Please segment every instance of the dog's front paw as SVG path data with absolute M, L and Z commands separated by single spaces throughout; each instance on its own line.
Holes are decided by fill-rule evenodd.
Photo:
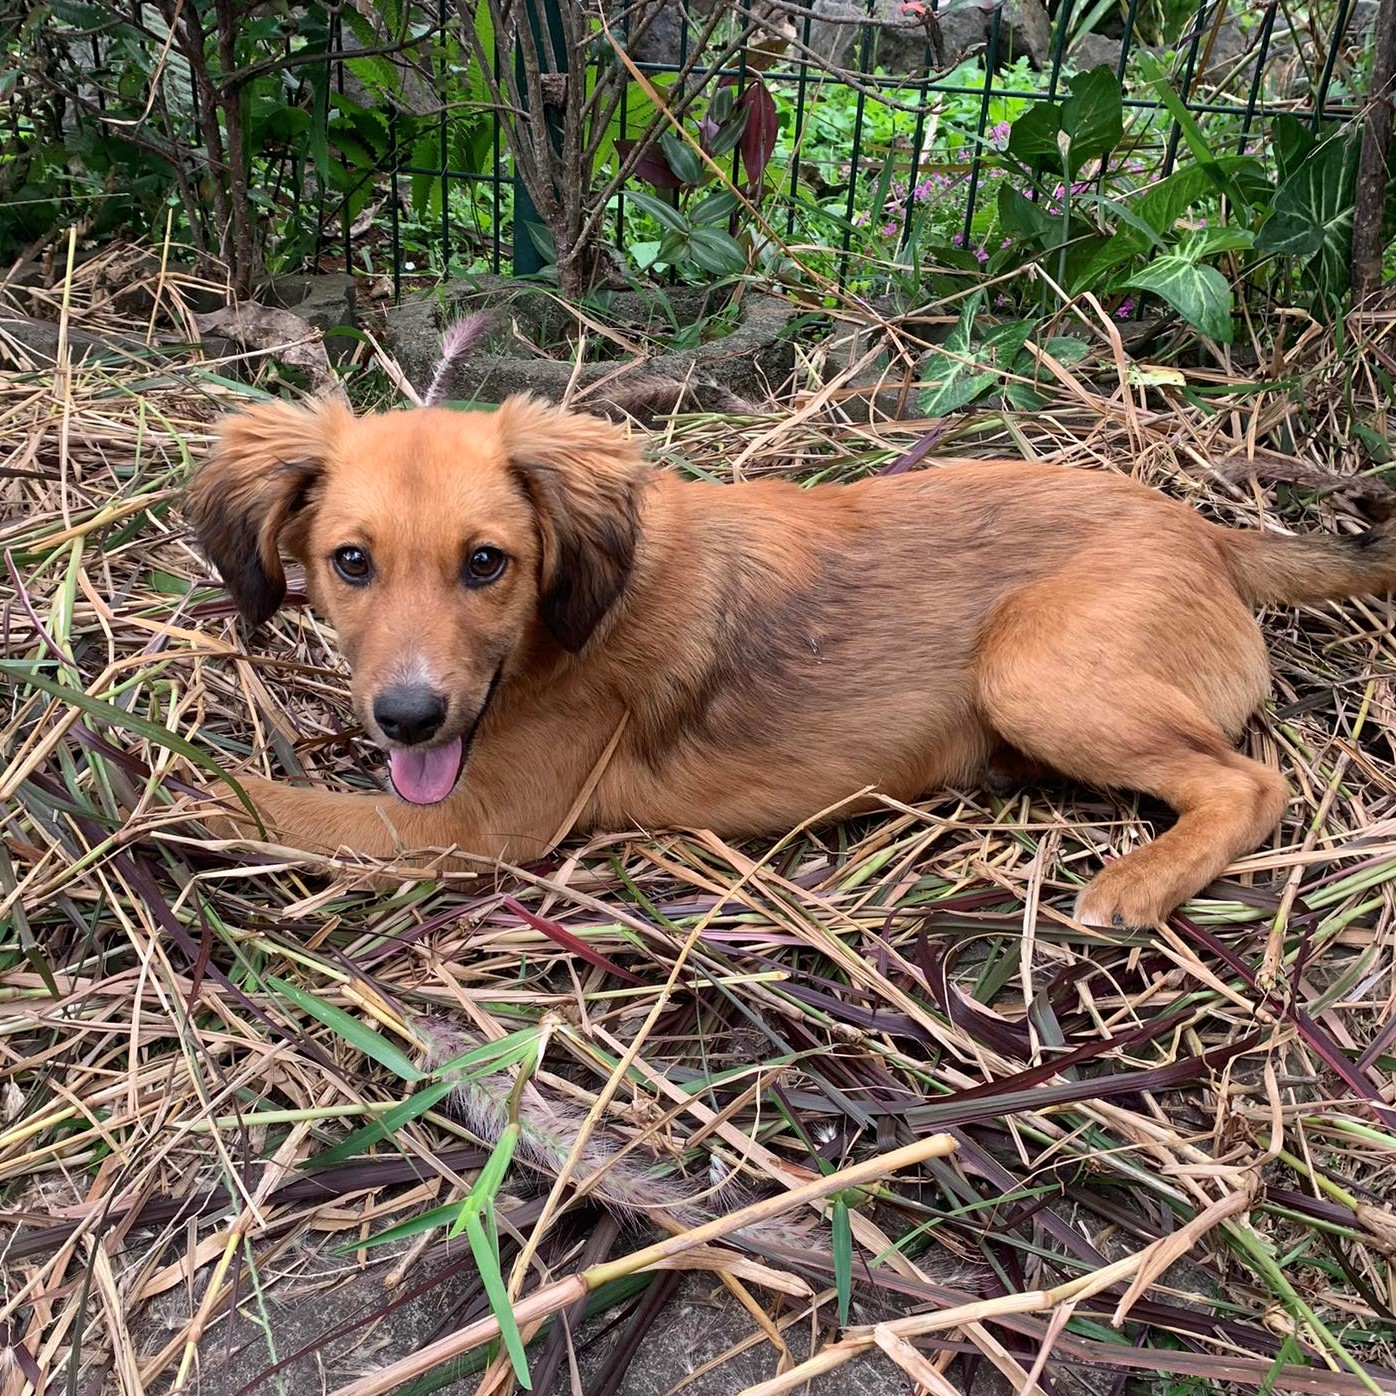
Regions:
M 1163 887 L 1144 869 L 1137 869 L 1131 865 L 1135 854 L 1106 866 L 1078 895 L 1073 914 L 1075 920 L 1085 925 L 1118 930 L 1154 928 L 1162 924 L 1177 903 L 1172 887 Z

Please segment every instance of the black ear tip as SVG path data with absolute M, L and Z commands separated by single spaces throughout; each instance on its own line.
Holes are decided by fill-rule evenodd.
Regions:
M 227 590 L 234 601 L 243 620 L 254 629 L 267 621 L 276 613 L 285 597 L 286 589 L 283 579 L 269 575 L 254 554 L 230 566 L 218 565 Z

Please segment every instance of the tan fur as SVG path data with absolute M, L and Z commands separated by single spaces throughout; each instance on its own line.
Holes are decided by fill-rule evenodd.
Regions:
M 304 562 L 312 602 L 334 623 L 353 670 L 354 710 L 374 737 L 373 698 L 387 686 L 425 673 L 450 699 L 445 740 L 480 722 L 464 775 L 449 798 L 430 806 L 252 781 L 253 797 L 270 825 L 296 846 L 378 856 L 441 847 L 523 862 L 543 854 L 623 720 L 622 736 L 576 823 L 579 831 L 707 827 L 729 837 L 782 831 L 870 787 L 903 801 L 998 770 L 1045 768 L 1090 784 L 1156 794 L 1179 812 L 1176 825 L 1148 846 L 1108 866 L 1081 895 L 1077 914 L 1095 924 L 1153 925 L 1265 837 L 1281 817 L 1287 790 L 1279 774 L 1234 752 L 1233 742 L 1268 690 L 1268 664 L 1252 605 L 1389 590 L 1396 582 L 1396 544 L 1388 531 L 1351 538 L 1290 539 L 1219 529 L 1182 505 L 1121 477 L 1014 461 L 962 462 L 914 474 L 805 488 L 774 479 L 721 487 L 654 470 L 618 427 L 520 398 L 489 414 L 422 409 L 354 418 L 343 407 L 266 405 L 224 420 L 216 449 L 189 486 L 189 511 L 199 537 L 251 621 L 266 619 L 285 591 L 277 546 Z M 512 559 L 498 583 L 471 591 L 459 580 L 463 552 L 489 542 Z M 371 586 L 351 589 L 333 575 L 328 556 L 346 542 L 368 547 L 379 570 Z

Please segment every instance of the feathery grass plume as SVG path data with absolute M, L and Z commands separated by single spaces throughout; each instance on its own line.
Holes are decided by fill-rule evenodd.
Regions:
M 457 364 L 476 347 L 488 329 L 492 320 L 491 312 L 483 311 L 472 314 L 449 325 L 443 333 L 442 339 L 441 356 L 423 400 L 423 406 L 439 406 L 445 399 L 449 377 Z
M 574 1175 L 592 1197 L 623 1220 L 665 1223 L 689 1229 L 741 1207 L 751 1200 L 739 1185 L 728 1179 L 706 1187 L 662 1166 L 653 1155 L 625 1148 L 623 1141 L 606 1128 L 594 1128 L 583 1142 Z M 518 1094 L 518 1159 L 550 1178 L 556 1178 L 576 1148 L 588 1112 L 528 1082 Z M 509 1121 L 509 1101 L 517 1083 L 513 1069 L 458 1077 L 450 1101 L 456 1114 L 473 1134 L 490 1144 L 499 1139 Z M 749 1241 L 760 1247 L 828 1256 L 829 1240 L 810 1219 L 783 1217 L 744 1228 L 732 1239 Z M 481 1043 L 458 1023 L 435 1017 L 415 1022 L 416 1031 L 428 1045 L 428 1068 L 456 1059 Z

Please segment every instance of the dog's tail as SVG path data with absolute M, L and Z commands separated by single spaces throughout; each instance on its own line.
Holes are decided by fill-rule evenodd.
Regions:
M 1253 604 L 1299 604 L 1396 591 L 1396 509 L 1363 534 L 1290 536 L 1256 532 L 1223 530 L 1224 547 L 1241 593 Z

